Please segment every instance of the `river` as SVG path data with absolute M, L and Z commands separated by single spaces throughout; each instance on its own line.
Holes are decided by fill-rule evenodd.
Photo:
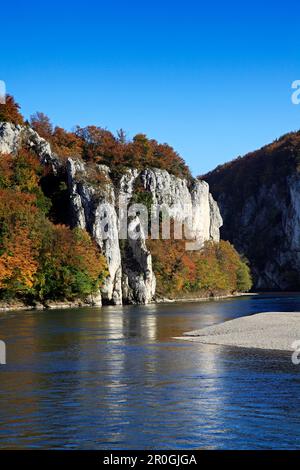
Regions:
M 5 449 L 200 449 L 300 449 L 300 366 L 294 366 L 288 353 L 241 349 L 195 343 L 172 339 L 184 332 L 241 316 L 264 311 L 300 311 L 300 295 L 291 294 L 279 295 L 270 294 L 206 302 L 157 305 L 73 309 L 50 311 L 20 311 L 0 314 L 0 339 L 7 343 L 7 365 L 0 365 L 0 448 Z

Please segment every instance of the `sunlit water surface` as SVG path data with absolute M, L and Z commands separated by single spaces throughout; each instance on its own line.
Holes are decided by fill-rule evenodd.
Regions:
M 243 449 L 300 448 L 300 367 L 292 364 L 290 354 L 286 353 L 243 349 L 193 343 L 172 339 L 184 332 L 245 315 L 266 311 L 300 311 L 300 295 L 277 295 L 273 294 L 238 298 L 215 302 L 187 303 L 176 304 L 35 312 L 11 312 L 0 315 L 0 338 L 7 343 L 7 366 L 0 366 L 0 448 L 141 449 Z

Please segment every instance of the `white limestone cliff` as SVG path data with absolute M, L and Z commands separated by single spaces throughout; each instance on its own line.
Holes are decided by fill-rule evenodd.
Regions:
M 137 184 L 141 185 L 144 192 L 149 195 L 154 206 L 168 205 L 170 216 L 181 222 L 185 222 L 187 215 L 187 207 L 192 208 L 192 222 L 199 247 L 207 240 L 219 241 L 219 228 L 223 223 L 216 203 L 209 192 L 208 184 L 203 181 L 181 179 L 161 169 L 147 169 L 143 170 L 131 169 L 126 170 L 118 183 L 112 181 L 109 168 L 103 165 L 94 165 L 92 172 L 97 174 L 98 178 L 91 177 L 89 166 L 79 158 L 69 158 L 65 170 L 68 187 L 73 225 L 86 229 L 92 236 L 106 257 L 109 273 L 101 293 L 103 303 L 121 304 L 122 302 L 147 304 L 155 299 L 156 281 L 152 266 L 152 257 L 147 245 L 147 235 L 144 230 L 140 214 L 131 214 L 128 221 L 129 228 L 138 227 L 137 238 L 120 239 L 120 231 L 124 231 L 123 220 L 120 207 L 127 207 L 134 201 Z M 49 144 L 28 126 L 18 126 L 8 123 L 0 123 L 0 153 L 15 153 L 24 144 L 36 152 L 42 164 L 50 164 L 55 174 L 62 169 L 62 164 L 58 156 L 52 152 Z M 102 302 L 98 295 L 96 303 Z
M 84 164 L 73 159 L 68 160 L 68 178 L 75 223 L 90 231 L 106 257 L 110 274 L 103 291 L 104 299 L 113 303 L 118 304 L 123 301 L 131 303 L 149 303 L 154 299 L 156 286 L 155 275 L 152 268 L 152 259 L 151 254 L 147 247 L 146 238 L 139 215 L 135 214 L 129 217 L 128 226 L 135 226 L 140 228 L 136 240 L 129 236 L 127 240 L 119 240 L 120 220 L 120 203 L 128 208 L 135 193 L 135 186 L 138 180 L 142 183 L 145 192 L 150 193 L 153 205 L 168 205 L 170 215 L 183 223 L 186 217 L 187 207 L 191 207 L 193 214 L 193 224 L 199 248 L 207 240 L 219 241 L 219 229 L 222 224 L 222 220 L 217 205 L 210 194 L 208 184 L 202 181 L 194 180 L 189 184 L 187 180 L 176 177 L 164 170 L 156 169 L 147 169 L 140 171 L 136 169 L 128 169 L 121 178 L 117 188 L 109 177 L 109 169 L 102 169 L 106 174 L 108 181 L 106 189 L 95 189 L 88 180 L 83 181 L 81 176 L 85 174 Z M 104 217 L 107 224 L 107 231 L 103 232 L 104 224 Z
M 24 143 L 29 148 L 35 151 L 39 157 L 42 164 L 50 164 L 52 167 L 54 172 L 56 172 L 60 166 L 60 161 L 56 154 L 52 152 L 50 145 L 47 141 L 39 136 L 37 132 L 36 132 L 28 126 L 22 126 L 0 121 L 0 153 L 6 154 L 7 153 L 11 153 L 15 154 Z

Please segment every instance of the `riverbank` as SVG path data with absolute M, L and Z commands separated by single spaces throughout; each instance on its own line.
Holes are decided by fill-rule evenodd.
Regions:
M 172 299 L 166 298 L 162 298 L 156 299 L 155 303 L 159 304 L 168 303 L 192 302 L 218 301 L 221 300 L 240 297 L 245 296 L 252 296 L 259 295 L 259 293 L 253 293 L 241 292 L 239 293 L 229 294 L 208 296 L 198 297 L 183 297 Z
M 87 302 L 80 300 L 76 300 L 72 301 L 50 301 L 43 304 L 38 302 L 34 304 L 27 304 L 24 302 L 20 301 L 0 302 L 0 313 L 10 311 L 43 310 L 66 309 L 70 308 L 91 307 L 102 307 L 101 303 L 91 301 Z
M 265 312 L 228 321 L 201 329 L 185 333 L 181 339 L 203 343 L 239 347 L 286 351 L 294 351 L 296 347 L 292 346 L 295 341 L 300 341 L 300 312 Z
M 38 302 L 31 305 L 18 300 L 19 301 L 14 300 L 0 303 L 0 312 L 30 310 L 47 310 L 75 308 L 86 307 L 102 307 L 101 302 L 93 300 L 86 302 L 82 300 L 68 301 L 50 301 L 43 304 Z M 256 293 L 237 293 L 233 294 L 229 294 L 216 296 L 178 298 L 174 299 L 164 298 L 156 298 L 151 304 L 158 304 L 177 303 L 184 302 L 193 303 L 211 301 L 216 301 L 233 298 L 244 296 L 248 296 L 259 295 Z

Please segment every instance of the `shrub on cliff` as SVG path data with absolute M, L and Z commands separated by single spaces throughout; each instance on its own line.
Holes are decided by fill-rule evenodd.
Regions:
M 40 224 L 40 214 L 36 206 L 36 196 L 29 194 L 24 194 L 11 189 L 0 189 L 0 290 L 1 296 L 9 297 L 19 294 L 29 292 L 33 285 L 35 275 L 38 268 L 39 234 L 37 228 Z
M 6 95 L 6 102 L 1 104 L 0 102 L 0 122 L 10 122 L 17 125 L 23 125 L 24 121 L 23 117 L 20 112 L 20 108 L 19 104 L 15 102 L 14 98 L 10 95 Z
M 41 112 L 36 112 L 36 113 L 30 116 L 30 124 L 33 129 L 43 138 L 47 140 L 50 139 L 53 133 L 53 126 L 48 116 Z

